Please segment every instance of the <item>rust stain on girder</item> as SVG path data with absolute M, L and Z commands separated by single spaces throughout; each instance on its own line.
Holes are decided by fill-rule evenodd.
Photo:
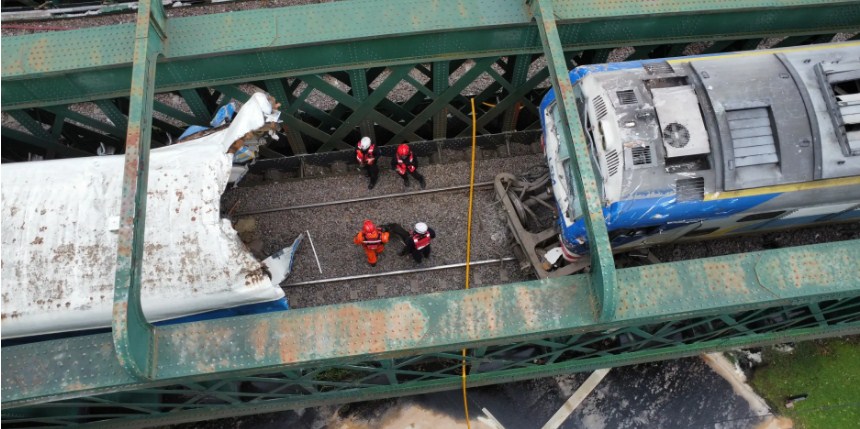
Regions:
M 310 312 L 294 316 L 287 313 L 283 319 L 258 322 L 250 331 L 248 339 L 234 338 L 234 340 L 247 341 L 254 360 L 277 358 L 280 363 L 286 364 L 340 355 L 355 355 L 381 353 L 399 344 L 412 343 L 424 337 L 429 319 L 420 309 L 407 302 L 401 302 L 390 308 L 370 308 L 360 305 L 342 305 L 327 312 Z M 231 338 L 236 334 L 230 327 L 223 326 L 210 334 L 213 336 Z
M 774 290 L 785 290 L 791 288 L 797 290 L 812 287 L 818 289 L 831 287 L 842 280 L 839 276 L 835 276 L 832 267 L 847 266 L 857 266 L 857 258 L 850 253 L 842 251 L 830 253 L 825 261 L 810 253 L 800 251 L 779 258 L 765 255 L 755 267 L 756 274 L 765 287 Z
M 518 287 L 515 292 L 517 308 L 517 314 L 525 325 L 530 330 L 535 330 L 540 329 L 541 324 L 541 319 L 549 317 L 558 321 L 565 315 L 561 308 L 569 306 L 569 302 L 562 302 L 557 295 L 549 296 L 544 296 L 547 292 L 541 288 L 537 290 L 520 287 Z M 499 332 L 499 323 L 491 323 L 489 326 L 492 332 Z M 546 307 L 548 302 L 557 306 L 557 308 Z M 568 298 L 574 296 L 574 292 L 563 296 Z M 495 314 L 500 316 L 503 314 L 497 311 Z M 492 313 L 489 317 L 493 317 Z
M 719 294 L 729 293 L 733 295 L 737 294 L 750 295 L 750 286 L 758 283 L 757 279 L 753 284 L 747 277 L 747 271 L 737 265 L 718 260 L 719 261 L 703 261 L 702 266 L 707 282 L 708 287 L 712 293 Z
M 500 327 L 504 325 L 503 320 L 497 320 L 495 316 L 498 312 L 497 306 L 501 301 L 502 292 L 500 288 L 493 288 L 489 289 L 480 289 L 477 291 L 466 295 L 458 305 L 460 311 L 448 314 L 454 319 L 459 318 L 459 322 L 455 321 L 444 325 L 449 326 L 454 330 L 465 332 L 468 338 L 480 338 L 484 335 L 498 331 Z
M 49 65 L 52 61 L 48 52 L 49 42 L 49 38 L 41 38 L 33 44 L 30 51 L 26 54 L 27 58 L 26 64 L 28 69 L 33 72 L 42 72 L 50 69 Z

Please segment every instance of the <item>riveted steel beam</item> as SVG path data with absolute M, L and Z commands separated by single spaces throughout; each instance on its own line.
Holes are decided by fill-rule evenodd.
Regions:
M 565 358 L 611 366 L 624 361 L 626 351 L 648 350 L 648 356 L 659 354 L 640 333 L 646 325 L 651 336 L 686 345 L 664 356 L 689 352 L 695 342 L 718 340 L 708 346 L 719 348 L 741 332 L 716 325 L 715 319 L 726 314 L 760 332 L 787 339 L 815 331 L 816 335 L 839 335 L 860 328 L 860 285 L 855 275 L 860 258 L 857 240 L 617 270 L 618 294 L 613 319 L 600 322 L 595 317 L 590 298 L 591 276 L 583 275 L 411 297 L 405 297 L 159 327 L 156 333 L 159 357 L 152 380 L 146 381 L 131 376 L 115 359 L 110 335 L 96 335 L 3 348 L 2 399 L 4 409 L 77 397 L 166 386 L 173 384 L 300 370 L 310 374 L 341 366 L 383 359 L 419 359 L 461 348 L 499 347 L 510 344 L 565 337 L 563 348 L 547 351 L 543 359 L 553 359 L 554 353 L 576 352 Z M 826 328 L 809 316 L 781 316 L 783 308 L 806 307 L 813 303 L 826 304 Z M 629 334 L 630 340 L 609 349 L 599 350 L 604 339 L 618 328 Z M 672 330 L 691 335 L 689 342 L 674 338 Z M 772 321 L 762 326 L 765 315 L 751 313 L 765 308 Z M 332 375 L 311 378 L 324 384 L 332 381 Z M 403 386 L 388 386 L 390 390 L 411 389 L 406 377 Z M 451 367 L 454 375 L 460 359 L 454 359 Z M 89 361 L 100 362 L 99 366 L 77 364 Z M 524 360 L 525 367 L 535 366 L 531 359 Z M 434 375 L 422 375 L 420 380 L 432 380 Z M 763 338 L 747 338 L 751 345 Z
M 515 89 L 509 94 L 507 98 L 511 98 L 526 81 L 528 76 L 528 72 L 532 62 L 533 56 L 528 54 L 509 57 L 508 62 L 509 66 L 513 64 L 511 73 L 512 75 L 511 82 Z M 519 111 L 522 106 L 520 100 L 525 93 L 516 98 L 514 108 L 507 110 L 503 122 L 503 131 L 517 131 L 516 125 L 519 117 Z M 503 102 L 495 107 L 501 107 Z
M 95 103 L 110 120 L 113 124 L 120 132 L 119 134 L 126 134 L 127 132 L 128 119 L 126 115 L 122 113 L 113 100 L 100 100 Z
M 537 30 L 523 4 L 502 0 L 461 0 L 437 3 L 429 9 L 423 0 L 401 0 L 393 7 L 385 0 L 366 0 L 236 12 L 195 17 L 173 18 L 168 24 L 171 42 L 164 52 L 165 59 L 158 64 L 159 78 L 155 85 L 158 92 L 332 71 L 449 59 L 540 53 L 542 49 Z M 696 41 L 857 31 L 860 27 L 860 8 L 857 1 L 837 0 L 786 0 L 776 5 L 770 0 L 730 0 L 719 2 L 700 0 L 673 3 L 626 0 L 607 4 L 598 0 L 559 3 L 555 8 L 562 45 L 569 50 Z M 19 108 L 126 96 L 130 73 L 133 26 L 126 24 L 86 29 L 2 38 L 2 105 L 7 108 Z M 372 26 L 330 25 L 358 20 L 376 23 Z
M 367 99 L 369 88 L 365 70 L 349 70 L 350 81 L 350 85 L 352 92 L 354 98 L 360 103 Z M 375 141 L 376 137 L 373 125 L 373 121 L 365 117 L 360 119 L 360 129 L 362 136 L 366 136 Z M 348 124 L 353 126 L 351 118 L 343 122 L 345 123 L 340 127 L 342 128 Z
M 70 157 L 91 156 L 92 154 L 62 144 L 52 137 L 37 136 L 17 130 L 5 127 L 2 127 L 2 135 L 7 138 L 44 149 L 47 151 L 52 151 L 66 157 Z
M 449 86 L 448 78 L 449 74 L 449 61 L 436 61 L 431 65 L 433 74 L 432 85 L 432 89 L 435 96 L 440 96 Z M 433 139 L 444 139 L 447 135 L 447 109 L 443 107 L 433 115 Z
M 547 68 L 542 69 L 529 79 L 525 80 L 524 72 L 520 73 L 522 68 L 528 69 L 528 56 L 519 56 L 515 57 L 522 60 L 515 68 L 514 81 L 515 89 L 512 91 L 493 107 L 478 118 L 477 123 L 479 129 L 489 123 L 496 118 L 503 112 L 507 112 L 504 127 L 512 127 L 505 131 L 515 131 L 516 122 L 519 116 L 520 108 L 537 109 L 530 101 L 524 98 L 525 95 L 532 91 L 549 76 L 549 72 Z M 470 128 L 459 133 L 458 137 L 466 136 L 470 132 Z M 526 64 L 523 68 L 521 64 Z
M 287 109 L 294 99 L 287 91 L 284 83 L 284 79 L 271 79 L 265 81 L 266 90 L 277 100 L 281 101 L 281 112 L 286 116 Z M 302 134 L 293 128 L 285 124 L 283 130 L 287 137 L 290 148 L 293 154 L 298 154 L 307 153 L 307 148 L 302 137 Z
M 140 296 L 143 255 L 150 144 L 155 78 L 155 64 L 159 54 L 163 49 L 166 36 L 164 32 L 166 18 L 161 2 L 157 0 L 140 0 L 136 25 L 134 51 L 126 145 L 124 175 L 118 236 L 117 267 L 115 280 L 112 331 L 113 346 L 116 351 L 116 361 L 134 378 L 152 378 L 155 374 L 158 355 L 155 345 L 155 329 L 144 317 L 141 305 Z
M 552 83 L 558 101 L 556 105 L 561 114 L 562 123 L 559 128 L 563 144 L 567 144 L 575 162 L 574 174 L 575 184 L 587 230 L 587 234 L 592 262 L 592 286 L 598 319 L 604 321 L 612 319 L 615 311 L 615 292 L 616 284 L 613 255 L 610 245 L 604 217 L 601 195 L 588 153 L 589 149 L 584 134 L 573 91 L 556 23 L 552 0 L 530 0 L 530 6 L 537 22 Z

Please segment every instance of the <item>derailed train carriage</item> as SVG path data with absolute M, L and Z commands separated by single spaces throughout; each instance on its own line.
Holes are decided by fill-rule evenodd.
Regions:
M 223 117 L 209 129 L 202 129 L 179 144 L 152 150 L 150 158 L 141 297 L 143 311 L 149 322 L 168 323 L 289 309 L 280 284 L 291 268 L 292 252 L 301 240 L 261 262 L 253 258 L 228 220 L 220 217 L 220 198 L 233 173 L 245 171 L 234 164 L 235 152 L 259 142 L 258 134 L 265 134 L 278 119 L 270 97 L 258 92 L 247 101 L 229 125 Z M 111 327 L 124 156 L 118 155 L 10 164 L 2 166 L 2 337 L 4 345 L 84 332 L 97 332 Z
M 760 51 L 580 66 L 569 73 L 601 196 L 602 208 L 614 253 L 660 244 L 788 228 L 811 224 L 860 221 L 860 42 Z M 516 195 L 508 189 L 518 180 L 504 173 L 496 178 L 496 188 L 508 209 L 511 228 L 541 278 L 578 271 L 589 263 L 586 230 L 574 184 L 570 142 L 565 141 L 557 127 L 562 123 L 554 92 L 550 90 L 541 103 L 544 149 L 548 164 L 551 193 L 557 208 L 557 227 L 539 232 L 526 230 L 522 206 L 535 201 L 546 188 L 517 182 L 518 187 L 535 192 Z

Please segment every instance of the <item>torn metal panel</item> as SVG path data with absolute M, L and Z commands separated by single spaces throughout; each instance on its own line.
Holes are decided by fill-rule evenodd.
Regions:
M 113 295 L 123 158 L 119 155 L 4 165 L 2 172 L 2 263 L 3 304 L 2 333 L 4 339 L 41 334 L 110 326 Z M 272 108 L 264 94 L 256 94 L 244 105 L 230 127 L 199 139 L 151 151 L 147 200 L 147 227 L 143 260 L 142 297 L 144 313 L 149 321 L 156 321 L 228 307 L 280 299 L 284 292 L 263 273 L 260 262 L 255 260 L 238 238 L 229 221 L 220 217 L 220 197 L 231 173 L 233 156 L 225 152 L 236 139 L 263 126 Z

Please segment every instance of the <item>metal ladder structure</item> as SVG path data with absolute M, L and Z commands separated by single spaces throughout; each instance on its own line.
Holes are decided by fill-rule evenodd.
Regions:
M 466 348 L 469 387 L 692 355 L 707 351 L 860 333 L 860 241 L 848 241 L 622 269 L 615 268 L 567 72 L 575 64 L 605 62 L 613 48 L 633 46 L 631 59 L 681 55 L 689 44 L 707 40 L 710 52 L 755 48 L 765 38 L 782 37 L 781 46 L 829 41 L 837 33 L 860 32 L 860 1 L 824 0 L 749 0 L 652 2 L 581 0 L 459 0 L 446 2 L 362 0 L 168 19 L 159 1 L 142 0 L 135 23 L 2 38 L 2 109 L 27 132 L 3 126 L 4 159 L 35 151 L 48 158 L 90 155 L 101 142 L 115 147 L 126 156 L 112 332 L 2 348 L 2 422 L 5 427 L 63 426 L 130 427 L 168 424 L 460 388 L 461 348 Z M 156 327 L 143 319 L 139 299 L 149 149 L 184 125 L 205 123 L 219 104 L 246 97 L 242 84 L 256 84 L 280 100 L 288 140 L 280 154 L 303 154 L 345 148 L 359 132 L 386 143 L 451 138 L 472 133 L 463 92 L 471 86 L 481 107 L 476 124 L 481 135 L 539 128 L 536 106 L 547 76 L 558 93 L 579 174 L 576 179 L 592 245 L 592 272 L 559 278 L 419 296 L 395 298 Z M 406 100 L 389 97 L 391 90 L 404 82 L 415 90 Z M 163 96 L 180 97 L 189 109 L 181 111 L 159 100 Z M 331 109 L 322 109 L 308 101 L 313 93 L 333 101 Z M 73 107 L 82 101 L 97 106 L 97 118 Z

